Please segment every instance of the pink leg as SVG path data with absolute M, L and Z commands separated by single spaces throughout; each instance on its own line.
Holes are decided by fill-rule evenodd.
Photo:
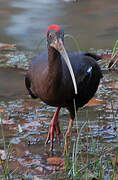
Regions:
M 67 151 L 68 147 L 68 143 L 70 134 L 72 127 L 73 123 L 73 119 L 70 119 L 70 120 L 67 131 L 65 137 L 65 154 Z
M 58 119 L 58 115 L 61 108 L 59 106 L 56 110 L 56 112 L 55 112 L 50 124 L 48 135 L 45 143 L 47 144 L 49 140 L 51 141 L 50 143 L 50 147 L 51 151 L 53 148 L 53 144 L 54 134 L 54 130 L 56 132 L 56 136 L 59 142 L 60 139 L 60 135 L 59 137 L 61 131 L 60 130 Z

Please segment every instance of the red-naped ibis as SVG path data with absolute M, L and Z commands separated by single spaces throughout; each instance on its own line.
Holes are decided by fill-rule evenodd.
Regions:
M 97 90 L 100 80 L 102 77 L 102 73 L 99 66 L 96 61 L 102 58 L 94 54 L 88 53 L 79 53 L 81 52 L 72 53 L 68 52 L 68 55 L 64 47 L 64 32 L 59 25 L 50 25 L 47 30 L 47 43 L 48 51 L 42 53 L 38 56 L 33 59 L 30 64 L 29 70 L 25 78 L 25 83 L 30 95 L 34 98 L 39 98 L 48 105 L 58 107 L 51 121 L 47 138 L 46 143 L 50 140 L 50 148 L 53 149 L 54 131 L 58 140 L 60 136 L 60 131 L 58 119 L 58 115 L 61 107 L 67 108 L 70 114 L 70 120 L 68 128 L 65 137 L 65 150 L 67 150 L 68 139 L 75 116 L 75 112 L 73 100 L 75 99 L 76 107 L 76 111 L 80 107 L 84 106 L 94 95 Z

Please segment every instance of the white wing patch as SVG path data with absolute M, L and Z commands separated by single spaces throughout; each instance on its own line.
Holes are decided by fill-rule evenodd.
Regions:
M 92 70 L 92 66 L 90 66 L 87 71 L 89 74 Z

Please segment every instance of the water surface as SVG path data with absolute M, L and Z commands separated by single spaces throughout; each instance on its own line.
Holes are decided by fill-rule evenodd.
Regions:
M 111 0 L 96 1 L 98 0 L 79 1 L 78 3 L 68 2 L 64 2 L 60 0 L 55 0 L 57 1 L 52 0 L 44 1 L 40 0 L 28 1 L 24 0 L 18 1 L 13 0 L 7 1 L 0 0 L 0 27 L 1 31 L 0 36 L 0 40 L 3 42 L 15 43 L 20 47 L 32 50 L 38 47 L 40 41 L 45 34 L 47 27 L 51 24 L 57 24 L 61 25 L 64 29 L 66 33 L 69 33 L 75 36 L 78 40 L 81 48 L 89 49 L 90 48 L 101 49 L 99 48 L 106 49 L 112 49 L 114 41 L 116 41 L 118 36 L 118 27 L 117 23 L 118 13 L 118 3 L 116 0 L 110 1 Z M 71 50 L 72 48 L 71 44 L 67 46 L 71 46 Z
M 110 1 L 111 0 L 96 1 L 98 0 L 79 1 L 79 3 L 67 2 L 59 0 L 28 0 L 15 1 L 17 0 L 6 1 L 0 0 L 0 42 L 14 44 L 18 47 L 13 51 L 2 51 L 0 55 L 0 66 L 8 68 L 0 68 L 0 109 L 3 109 L 2 119 L 4 126 L 4 130 L 6 145 L 11 144 L 13 148 L 11 154 L 10 168 L 13 176 L 17 179 L 25 178 L 28 179 L 33 179 L 37 178 L 42 179 L 65 179 L 68 175 L 64 172 L 65 167 L 63 163 L 65 159 L 63 155 L 64 145 L 64 137 L 69 121 L 68 111 L 62 109 L 59 116 L 61 130 L 62 132 L 61 144 L 59 145 L 55 138 L 53 154 L 49 150 L 49 144 L 45 146 L 45 141 L 48 131 L 50 121 L 55 111 L 55 108 L 45 105 L 41 100 L 33 100 L 29 97 L 24 85 L 24 77 L 25 73 L 19 69 L 28 69 L 29 59 L 46 48 L 46 42 L 39 46 L 41 38 L 46 36 L 45 31 L 50 24 L 59 24 L 64 28 L 65 32 L 73 35 L 78 41 L 81 49 L 88 49 L 93 48 L 98 50 L 101 49 L 104 51 L 107 49 L 111 49 L 118 36 L 118 27 L 117 23 L 118 15 L 118 3 L 116 0 Z M 113 151 L 117 146 L 118 140 L 117 135 L 118 115 L 117 117 L 118 102 L 117 98 L 118 92 L 118 75 L 117 71 L 113 71 L 103 70 L 104 77 L 101 81 L 100 86 L 92 102 L 78 111 L 78 124 L 79 130 L 86 121 L 87 125 L 82 131 L 80 140 L 81 142 L 78 151 L 79 154 L 81 149 L 86 152 L 86 147 L 92 157 L 94 156 L 93 149 L 96 145 L 96 151 L 98 155 L 102 152 L 104 153 L 104 147 L 112 147 Z M 69 149 L 70 151 L 70 160 L 72 160 L 72 156 L 73 144 L 76 140 L 77 136 L 77 132 L 76 121 L 74 124 L 72 131 L 72 143 Z M 66 39 L 65 45 L 67 49 L 75 50 L 75 46 L 72 41 Z M 0 149 L 3 149 L 3 138 L 0 131 Z M 61 161 L 61 165 L 55 163 L 54 157 L 62 159 L 55 162 Z M 108 152 L 103 156 L 107 159 Z M 2 172 L 2 168 L 0 166 L 0 172 Z M 108 171 L 112 173 L 112 168 Z

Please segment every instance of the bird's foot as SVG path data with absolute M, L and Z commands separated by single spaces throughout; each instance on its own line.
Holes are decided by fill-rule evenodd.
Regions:
M 50 150 L 53 150 L 53 145 L 54 135 L 54 131 L 56 133 L 56 137 L 59 143 L 60 141 L 60 135 L 61 133 L 58 121 L 57 120 L 55 124 L 53 123 L 50 124 L 48 135 L 45 143 L 46 145 L 50 140 Z

